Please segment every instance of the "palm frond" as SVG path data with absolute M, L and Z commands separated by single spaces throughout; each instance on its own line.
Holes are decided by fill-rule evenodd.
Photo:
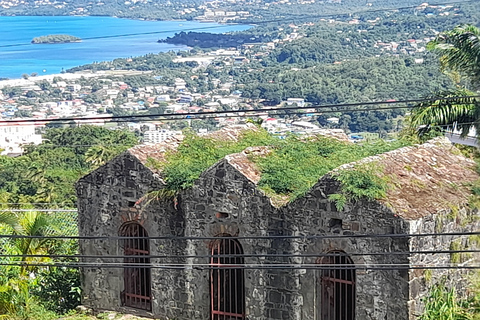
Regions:
M 178 195 L 178 191 L 165 188 L 162 189 L 158 190 L 154 190 L 147 193 L 138 200 L 137 203 L 143 203 L 145 207 L 146 206 L 150 204 L 151 202 L 155 201 L 160 202 L 164 202 L 171 201 L 176 202 L 176 200 Z
M 419 135 L 424 134 L 437 126 L 450 126 L 460 130 L 462 136 L 466 136 L 475 123 L 479 119 L 480 113 L 480 103 L 473 92 L 465 90 L 447 91 L 438 93 L 423 102 L 415 106 L 412 110 L 412 114 L 410 118 L 410 126 L 417 131 Z
M 426 48 L 440 56 L 440 60 L 443 70 L 449 72 L 457 72 L 467 77 L 475 89 L 480 88 L 480 29 L 472 25 L 460 25 L 452 30 L 445 32 L 439 34 L 435 39 L 428 43 Z
M 19 225 L 17 216 L 15 214 L 8 212 L 1 212 L 0 215 L 0 224 L 2 224 L 6 225 L 12 229 L 14 230 L 18 229 Z

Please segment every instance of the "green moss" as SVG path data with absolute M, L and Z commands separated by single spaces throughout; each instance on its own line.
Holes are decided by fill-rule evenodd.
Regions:
M 461 262 L 461 253 L 453 252 L 454 253 L 450 253 L 450 262 L 456 264 Z M 452 240 L 450 244 L 450 248 L 448 248 L 452 251 L 456 251 L 461 250 L 461 244 L 459 240 Z
M 450 183 L 449 186 L 456 191 L 460 190 L 459 189 L 459 188 L 458 184 L 454 183 Z
M 455 252 L 450 254 L 450 259 L 451 263 L 462 263 L 472 258 L 474 256 L 470 253 L 462 252 Z M 457 251 L 469 249 L 468 242 L 463 247 L 462 244 L 461 239 L 455 239 L 457 240 L 453 240 L 450 244 L 450 250 L 455 251 Z
M 444 224 L 443 217 L 441 214 L 437 214 L 435 218 L 435 231 L 436 233 L 440 233 L 444 230 L 443 229 Z
M 429 283 L 431 281 L 432 277 L 432 270 L 430 269 L 426 269 L 424 272 L 424 277 L 426 282 Z
M 470 243 L 471 247 L 478 248 L 478 247 L 480 244 L 480 235 L 470 235 L 468 238 L 468 239 Z
M 475 210 L 479 210 L 480 208 L 480 197 L 476 195 L 471 195 L 468 199 L 468 205 L 470 209 Z
M 419 189 L 425 189 L 426 187 L 426 183 L 418 179 L 411 179 L 410 182 L 413 186 L 415 186 Z
M 449 213 L 447 214 L 447 218 L 450 220 L 456 220 L 456 217 L 457 219 L 459 213 L 459 209 L 458 205 L 456 205 L 449 203 L 448 206 L 450 209 Z

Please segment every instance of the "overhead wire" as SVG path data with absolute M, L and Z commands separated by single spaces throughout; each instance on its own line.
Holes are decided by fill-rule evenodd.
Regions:
M 323 257 L 334 257 L 341 256 L 341 254 L 335 253 L 317 253 L 313 254 L 291 253 L 280 253 L 250 254 L 246 253 L 240 254 L 202 254 L 198 255 L 186 254 L 140 255 L 111 255 L 107 254 L 97 255 L 73 254 L 4 254 L 0 253 L 0 258 L 42 258 L 61 259 L 65 258 L 78 259 L 98 259 L 102 260 L 107 259 L 122 259 L 135 257 L 145 259 L 188 259 L 219 258 L 300 258 Z M 452 254 L 459 253 L 471 254 L 474 253 L 480 253 L 480 250 L 472 249 L 465 249 L 461 250 L 430 250 L 408 251 L 373 252 L 356 252 L 348 253 L 349 256 L 392 256 L 415 255 Z
M 480 264 L 467 264 L 463 263 L 453 264 L 439 264 L 435 265 L 427 264 L 402 264 L 398 263 L 378 264 L 371 264 L 367 263 L 363 264 L 329 264 L 313 263 L 296 264 L 288 263 L 268 264 L 264 263 L 254 264 L 231 264 L 213 265 L 209 263 L 171 264 L 147 263 L 84 263 L 80 262 L 68 263 L 63 262 L 59 263 L 49 263 L 41 262 L 37 263 L 25 262 L 0 262 L 0 266 L 37 267 L 56 267 L 79 268 L 116 268 L 123 269 L 127 268 L 150 269 L 196 269 L 200 270 L 223 269 L 265 270 L 282 269 L 305 269 L 328 270 L 335 268 L 362 270 L 403 270 L 430 269 L 434 270 L 459 269 L 480 269 Z M 142 256 L 135 256 L 135 258 L 142 259 Z
M 150 119 L 162 117 L 168 120 L 173 120 L 167 118 L 172 118 L 176 120 L 180 117 L 181 120 L 190 120 L 206 118 L 217 118 L 221 115 L 227 115 L 224 117 L 239 117 L 230 114 L 243 114 L 239 116 L 244 118 L 246 113 L 258 112 L 262 113 L 276 111 L 288 111 L 318 109 L 345 108 L 353 107 L 368 106 L 421 103 L 425 102 L 442 101 L 454 101 L 459 99 L 474 98 L 479 98 L 480 95 L 472 95 L 470 96 L 461 96 L 438 98 L 432 98 L 378 101 L 318 105 L 283 107 L 266 108 L 246 110 L 225 110 L 197 112 L 186 112 L 179 114 L 166 113 L 158 114 L 137 114 L 125 116 L 99 117 L 75 117 L 55 119 L 48 118 L 42 119 L 28 119 L 6 120 L 0 120 L 0 124 L 11 124 L 56 122 L 57 123 L 76 121 L 80 123 L 85 122 L 100 120 L 107 122 L 135 122 L 131 119 L 149 119 L 143 121 L 159 121 L 159 119 Z M 320 112 L 322 113 L 353 112 L 361 112 L 385 110 L 406 109 L 413 106 L 397 106 L 392 107 L 365 109 L 354 109 L 326 110 Z
M 130 239 L 147 240 L 174 240 L 199 241 L 224 239 L 245 240 L 295 239 L 302 240 L 325 239 L 366 238 L 414 238 L 440 236 L 473 236 L 480 235 L 480 231 L 476 232 L 460 232 L 440 233 L 436 232 L 432 233 L 402 234 L 398 233 L 384 234 L 375 234 L 331 235 L 273 235 L 251 236 L 168 236 L 157 236 L 139 237 L 117 236 L 78 236 L 56 235 L 43 236 L 37 235 L 4 234 L 0 236 L 0 238 L 13 239 L 67 239 L 90 240 L 125 240 Z

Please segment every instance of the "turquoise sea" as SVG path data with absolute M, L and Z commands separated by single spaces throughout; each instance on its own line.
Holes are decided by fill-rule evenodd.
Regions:
M 181 31 L 191 31 L 219 33 L 244 30 L 250 27 L 246 25 L 225 25 L 187 21 L 149 21 L 122 19 L 111 17 L 53 16 L 15 16 L 13 17 L 0 17 L 0 78 L 20 78 L 22 74 L 38 73 L 38 75 L 59 73 L 64 69 L 97 61 L 111 60 L 122 57 L 130 57 L 173 50 L 185 49 L 185 47 L 156 42 Z M 67 34 L 79 37 L 84 40 L 79 43 L 51 44 L 29 44 L 33 38 L 50 34 Z

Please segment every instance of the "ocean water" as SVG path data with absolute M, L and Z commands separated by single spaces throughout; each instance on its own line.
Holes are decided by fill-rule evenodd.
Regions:
M 122 19 L 111 17 L 53 16 L 17 16 L 13 17 L 0 17 L 0 78 L 20 78 L 22 74 L 30 74 L 34 72 L 39 75 L 60 73 L 64 69 L 97 61 L 101 61 L 138 56 L 150 53 L 165 52 L 171 50 L 186 49 L 182 46 L 178 46 L 156 42 L 181 31 L 192 31 L 217 33 L 246 30 L 251 26 L 244 25 L 224 25 L 186 21 L 149 21 Z M 50 34 L 67 34 L 82 38 L 82 42 L 76 43 L 52 44 L 30 44 L 32 38 Z

